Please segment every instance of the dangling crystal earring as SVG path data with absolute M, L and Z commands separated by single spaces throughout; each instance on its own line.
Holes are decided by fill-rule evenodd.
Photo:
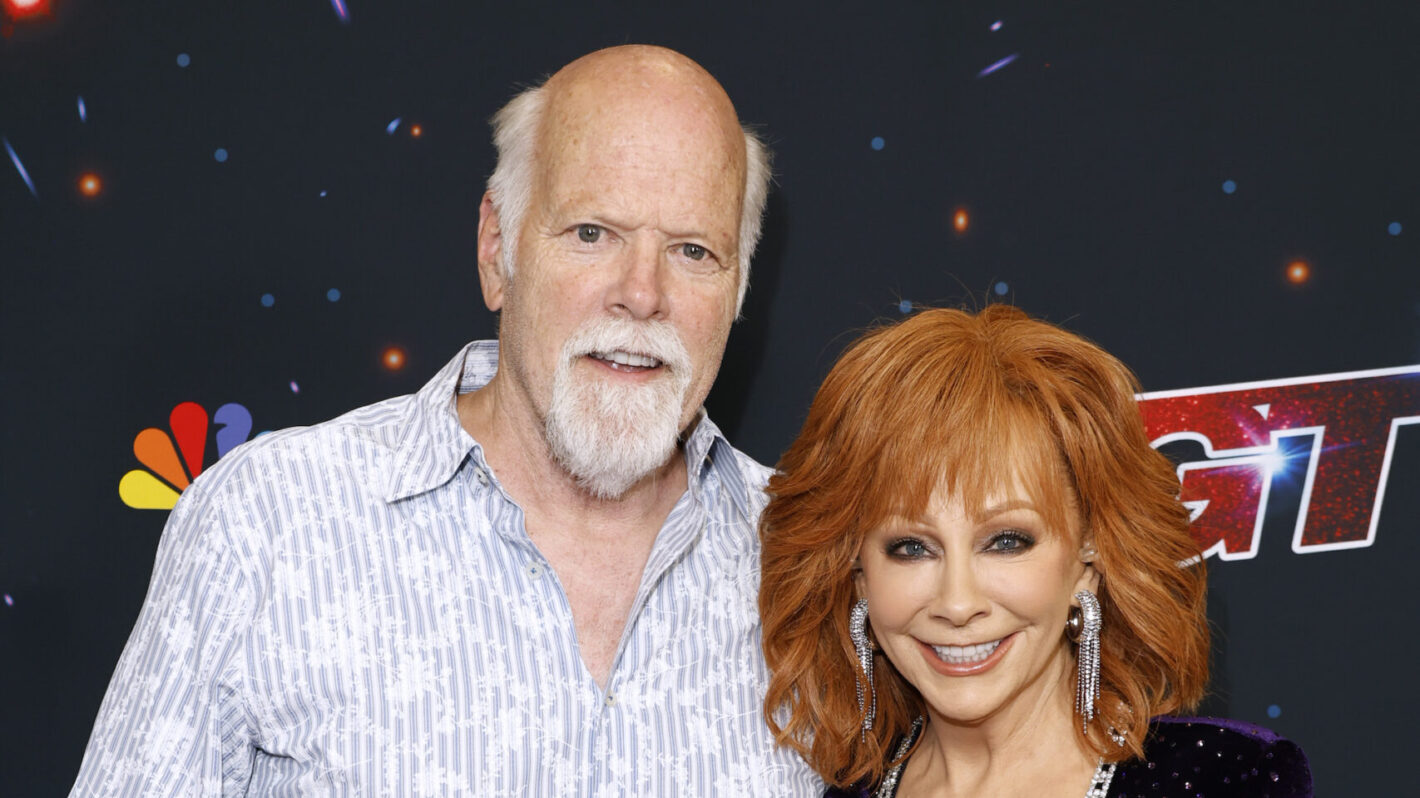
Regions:
M 1078 644 L 1077 687 L 1075 711 L 1082 716 L 1082 725 L 1087 728 L 1095 713 L 1095 705 L 1099 695 L 1100 651 L 1100 632 L 1102 625 L 1102 614 L 1100 605 L 1095 595 L 1087 590 L 1082 590 L 1073 595 L 1080 606 L 1071 608 L 1067 622 L 1067 637 Z
M 864 598 L 860 598 L 853 607 L 850 619 L 850 636 L 855 648 L 862 674 L 861 678 L 855 675 L 855 683 L 860 714 L 863 717 L 861 739 L 866 739 L 866 732 L 872 729 L 876 711 L 876 698 L 873 681 L 873 653 L 866 629 L 868 610 L 868 601 Z

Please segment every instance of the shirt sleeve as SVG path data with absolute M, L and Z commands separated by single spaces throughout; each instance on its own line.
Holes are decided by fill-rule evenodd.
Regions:
M 244 694 L 242 643 L 250 626 L 255 600 L 252 553 L 241 545 L 253 537 L 234 533 L 233 504 L 205 494 L 201 479 L 186 489 L 164 527 L 146 600 L 106 692 L 71 796 L 206 796 L 243 794 L 250 776 L 254 745 L 254 727 Z

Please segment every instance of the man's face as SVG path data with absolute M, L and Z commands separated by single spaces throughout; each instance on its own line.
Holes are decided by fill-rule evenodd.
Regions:
M 659 453 L 641 455 L 663 465 L 675 447 L 675 436 L 692 421 L 716 376 L 735 311 L 740 268 L 737 258 L 744 175 L 743 146 L 737 124 L 728 127 L 712 107 L 699 108 L 684 97 L 656 104 L 641 96 L 599 96 L 594 90 L 548 105 L 530 205 L 517 240 L 503 239 L 501 246 L 515 246 L 515 272 L 503 291 L 500 338 L 512 375 L 539 421 L 555 420 L 577 426 L 600 425 L 602 442 L 587 446 L 611 446 L 644 433 Z M 657 343 L 657 336 L 677 338 L 685 353 L 677 359 L 673 342 Z M 555 408 L 554 393 L 566 396 L 570 407 Z M 617 496 L 615 488 L 594 491 Z

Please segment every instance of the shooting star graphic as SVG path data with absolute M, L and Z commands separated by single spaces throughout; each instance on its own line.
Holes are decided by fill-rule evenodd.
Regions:
M 0 137 L 0 141 L 3 145 L 15 167 L 33 196 L 37 197 L 35 186 L 30 176 L 13 148 L 6 137 Z

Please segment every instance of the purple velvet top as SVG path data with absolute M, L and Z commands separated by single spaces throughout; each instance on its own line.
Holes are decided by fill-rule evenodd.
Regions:
M 1145 758 L 1121 762 L 1107 792 L 1108 798 L 1307 798 L 1314 796 L 1308 762 L 1298 745 L 1262 727 L 1229 719 L 1155 717 L 1145 742 Z M 872 789 L 860 786 L 848 789 L 830 787 L 825 798 L 870 798 Z
M 1253 796 L 1260 798 L 1311 798 L 1313 791 L 1308 762 L 1298 745 L 1262 727 L 1229 719 L 1155 717 L 1145 747 L 1146 759 L 1121 763 L 1110 786 L 1108 798 L 1152 798 L 1159 796 L 1222 798 Z

